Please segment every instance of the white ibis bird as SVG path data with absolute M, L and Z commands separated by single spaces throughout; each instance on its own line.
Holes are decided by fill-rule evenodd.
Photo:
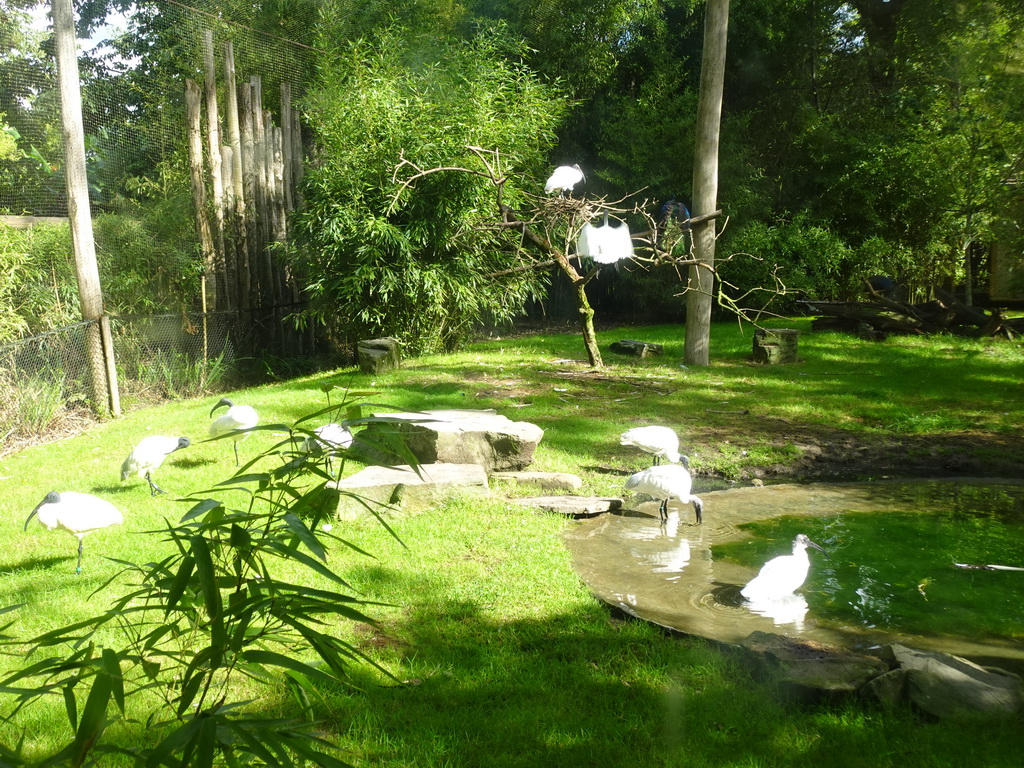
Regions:
M 668 504 L 671 499 L 678 499 L 682 504 L 692 503 L 695 511 L 697 524 L 702 524 L 703 501 L 698 497 L 691 494 L 692 480 L 689 472 L 685 466 L 673 465 L 654 466 L 634 474 L 625 482 L 625 490 L 637 493 L 644 493 L 663 501 L 658 511 L 661 521 L 668 521 Z
M 312 455 L 326 455 L 327 470 L 331 474 L 332 457 L 342 450 L 349 448 L 354 440 L 353 433 L 345 426 L 334 423 L 330 423 L 313 429 L 316 437 L 307 437 L 303 443 L 303 449 Z
M 798 534 L 793 542 L 791 555 L 779 556 L 765 563 L 756 577 L 743 587 L 741 594 L 750 600 L 762 600 L 766 598 L 777 598 L 792 594 L 803 585 L 809 570 L 810 562 L 806 549 L 811 546 L 828 555 L 826 551 L 803 534 Z
M 209 434 L 213 438 L 233 432 L 233 444 L 237 467 L 239 464 L 237 444 L 247 438 L 249 434 L 247 430 L 251 429 L 258 424 L 258 414 L 253 407 L 246 405 L 236 405 L 227 398 L 223 398 L 211 409 L 210 416 L 221 407 L 227 406 L 228 410 L 210 425 Z
M 577 163 L 571 166 L 565 165 L 557 167 L 548 179 L 545 185 L 545 193 L 550 194 L 557 192 L 562 193 L 571 192 L 575 185 L 581 181 L 585 180 L 585 176 Z
M 662 458 L 670 462 L 678 464 L 682 461 L 688 466 L 688 457 L 682 456 L 679 452 L 679 440 L 677 434 L 670 428 L 662 426 L 645 426 L 632 428 L 622 433 L 620 440 L 620 445 L 632 445 L 647 453 L 653 454 L 655 466 L 659 465 Z
M 151 489 L 151 495 L 155 496 L 159 493 L 166 493 L 152 480 L 152 473 L 160 467 L 166 457 L 174 451 L 188 447 L 190 443 L 189 438 L 154 435 L 143 438 L 133 449 L 122 465 L 121 470 L 121 478 L 122 482 L 126 480 L 133 474 L 146 479 Z
M 64 529 L 79 539 L 76 573 L 81 573 L 83 546 L 83 538 L 86 534 L 123 522 L 123 515 L 113 504 L 90 494 L 67 491 L 59 493 L 54 491 L 47 494 L 41 502 L 32 510 L 25 523 L 25 531 L 33 517 L 38 515 L 39 522 L 49 530 Z
M 592 258 L 595 262 L 603 264 L 613 264 L 623 259 L 632 258 L 634 254 L 632 239 L 628 225 L 624 222 L 614 226 L 608 222 L 609 217 L 605 213 L 602 225 L 594 226 L 588 223 L 584 224 L 577 239 L 577 251 L 578 255 Z

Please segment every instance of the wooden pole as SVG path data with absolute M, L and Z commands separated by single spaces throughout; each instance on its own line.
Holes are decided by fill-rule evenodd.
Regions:
M 291 84 L 283 81 L 280 86 L 281 92 L 280 120 L 283 135 L 282 142 L 283 173 L 282 173 L 285 210 L 289 212 L 294 210 L 295 205 L 294 201 L 292 180 L 293 174 L 293 161 L 292 157 L 293 145 L 292 133 L 293 127 L 291 116 L 292 111 L 291 98 Z
M 197 234 L 199 238 L 203 262 L 204 288 L 203 302 L 205 306 L 217 307 L 217 259 L 213 230 L 210 221 L 204 170 L 203 157 L 201 114 L 201 89 L 194 80 L 185 80 L 185 100 L 190 176 Z
M 254 251 L 254 236 L 255 228 L 253 220 L 254 203 L 256 196 L 254 170 L 254 144 L 252 120 L 252 89 L 250 84 L 244 82 L 240 87 L 240 131 L 243 167 L 243 195 L 248 204 L 244 210 L 245 224 L 245 237 L 244 252 L 239 259 L 239 303 L 244 322 L 248 323 L 252 321 L 248 315 L 252 307 L 253 280 L 252 275 L 252 258 Z
M 65 163 L 65 172 L 68 200 L 68 211 L 76 268 L 82 319 L 88 322 L 86 340 L 91 376 L 93 406 L 98 412 L 115 411 L 114 404 L 118 401 L 116 376 L 112 348 L 104 349 L 100 322 L 103 315 L 103 302 L 93 234 L 86 168 L 84 132 L 74 16 L 71 0 L 53 0 L 51 10 L 53 17 Z
M 209 277 L 217 281 L 216 295 L 222 301 L 213 307 L 214 310 L 233 309 L 229 304 L 229 296 L 225 293 L 226 277 L 224 226 L 224 195 L 218 101 L 217 94 L 215 61 L 212 30 L 206 30 L 204 36 L 204 64 L 208 153 L 210 164 L 210 175 L 212 186 L 213 231 L 216 257 L 216 269 Z
M 693 214 L 698 216 L 715 211 L 717 204 L 720 126 L 725 71 L 729 0 L 707 0 L 700 91 L 698 100 L 693 181 Z M 695 263 L 689 268 L 684 362 L 689 365 L 708 365 L 715 251 L 716 225 L 713 218 L 692 227 Z
M 227 141 L 232 150 L 232 208 L 230 212 L 233 224 L 233 268 L 230 281 L 233 309 L 240 309 L 243 303 L 241 294 L 243 280 L 242 275 L 246 268 L 242 266 L 248 259 L 247 229 L 242 146 L 236 73 L 232 41 L 226 41 L 224 50 L 226 114 Z

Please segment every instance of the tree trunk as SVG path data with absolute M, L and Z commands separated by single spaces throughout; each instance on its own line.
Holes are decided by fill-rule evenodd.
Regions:
M 728 23 L 729 0 L 708 0 L 704 32 L 704 46 L 698 107 L 693 180 L 693 213 L 695 217 L 715 211 L 717 206 L 718 159 Z M 685 345 L 685 362 L 689 365 L 707 365 L 709 361 L 709 347 L 715 251 L 716 224 L 713 218 L 694 226 L 692 233 L 696 263 L 689 268 Z

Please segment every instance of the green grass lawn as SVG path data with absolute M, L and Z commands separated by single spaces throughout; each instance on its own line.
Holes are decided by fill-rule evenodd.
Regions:
M 591 596 L 573 571 L 560 532 L 571 523 L 508 504 L 496 493 L 488 500 L 454 497 L 427 513 L 389 518 L 395 537 L 371 519 L 336 526 L 332 532 L 373 555 L 334 545 L 328 559 L 363 600 L 385 604 L 366 608 L 377 624 L 342 622 L 334 629 L 390 674 L 366 664 L 353 666 L 348 689 L 323 689 L 312 705 L 320 731 L 358 766 L 943 766 L 1017 766 L 1024 741 L 1022 721 L 931 724 L 906 711 L 880 711 L 852 702 L 807 707 L 782 700 L 771 687 L 754 681 L 730 656 L 697 638 L 674 637 L 639 622 L 619 620 Z M 676 427 L 701 481 L 748 477 L 761 467 L 791 467 L 808 458 L 808 435 L 866 442 L 970 440 L 983 460 L 987 452 L 1021 461 L 1023 349 L 1020 344 L 987 340 L 894 338 L 880 344 L 834 334 L 802 334 L 797 365 L 765 367 L 750 364 L 751 336 L 730 324 L 714 327 L 711 367 L 683 368 L 681 327 L 615 329 L 600 333 L 602 348 L 618 338 L 636 338 L 665 344 L 664 357 L 640 360 L 606 354 L 606 369 L 595 373 L 586 366 L 579 336 L 558 335 L 486 340 L 459 353 L 411 359 L 398 371 L 371 378 L 350 369 L 229 393 L 233 401 L 256 406 L 265 424 L 287 424 L 327 405 L 324 385 L 350 387 L 381 407 L 366 409 L 488 408 L 546 429 L 531 469 L 578 473 L 585 494 L 620 495 L 623 474 L 648 465 L 644 457 L 618 445 L 618 434 L 629 426 L 658 422 Z M 203 442 L 217 395 L 129 413 L 71 438 L 36 446 L 0 459 L 0 509 L 10 545 L 0 564 L 2 605 L 17 605 L 8 670 L 23 663 L 26 638 L 100 612 L 128 588 L 114 559 L 144 563 L 165 557 L 169 545 L 157 531 L 189 509 L 180 497 L 212 488 L 236 471 L 229 441 Z M 51 489 L 99 494 L 124 510 L 125 524 L 87 536 L 82 575 L 74 574 L 76 540 L 64 532 L 22 527 L 30 510 Z M 20 711 L 0 732 L 0 740 L 35 757 L 54 751 L 71 739 L 62 699 Z M 193 446 L 172 455 L 155 477 L 169 495 L 153 499 L 144 480 L 120 484 L 119 467 L 135 442 L 149 433 L 188 436 Z M 124 747 L 152 744 L 157 735 L 143 724 L 160 697 L 144 694 L 104 737 Z M 236 697 L 253 700 L 249 710 L 272 717 L 300 714 L 283 685 L 244 683 Z M 256 432 L 239 446 L 244 462 L 283 439 L 285 430 Z M 116 645 L 117 630 L 110 626 L 96 640 Z M 806 319 L 777 324 L 808 330 Z M 362 466 L 350 460 L 343 469 L 347 476 Z M 267 456 L 257 467 L 273 467 L 276 459 Z

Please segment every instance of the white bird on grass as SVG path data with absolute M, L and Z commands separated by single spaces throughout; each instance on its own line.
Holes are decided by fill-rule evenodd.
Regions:
M 250 436 L 248 431 L 258 424 L 258 414 L 253 407 L 246 405 L 236 405 L 227 398 L 223 398 L 211 409 L 210 416 L 221 407 L 227 406 L 228 410 L 210 425 L 209 433 L 211 438 L 235 432 L 232 438 L 237 467 L 239 465 L 238 450 L 238 443 Z
M 189 438 L 154 435 L 143 438 L 133 449 L 122 465 L 121 470 L 121 478 L 122 482 L 126 480 L 133 474 L 146 479 L 151 489 L 151 495 L 155 496 L 159 493 L 166 493 L 152 480 L 152 473 L 161 466 L 164 460 L 171 452 L 190 446 Z
M 326 455 L 327 472 L 331 473 L 332 458 L 341 450 L 345 450 L 351 446 L 354 440 L 352 432 L 345 426 L 334 423 L 330 423 L 313 429 L 316 437 L 307 437 L 303 443 L 303 450 L 312 455 Z
M 691 494 L 692 479 L 686 467 L 678 465 L 652 466 L 634 474 L 626 481 L 625 490 L 635 493 L 644 493 L 662 501 L 659 511 L 660 521 L 668 521 L 668 504 L 671 499 L 677 499 L 684 504 L 691 503 L 695 511 L 697 524 L 702 524 L 703 501 L 698 497 Z
M 683 462 L 686 467 L 689 463 L 688 458 L 679 454 L 679 440 L 677 434 L 670 428 L 662 426 L 644 426 L 629 429 L 620 435 L 620 444 L 634 446 L 647 453 L 653 454 L 655 466 L 659 465 L 662 458 L 676 464 Z
M 765 563 L 756 577 L 749 582 L 741 591 L 742 595 L 751 600 L 770 598 L 779 598 L 792 594 L 803 585 L 809 570 L 810 562 L 806 549 L 811 546 L 828 555 L 826 551 L 803 534 L 798 534 L 793 541 L 792 554 L 777 557 Z
M 47 494 L 41 502 L 32 510 L 25 523 L 25 531 L 33 517 L 38 515 L 39 522 L 49 530 L 64 529 L 79 539 L 76 573 L 81 573 L 83 546 L 83 538 L 86 534 L 123 522 L 123 515 L 113 504 L 90 494 L 67 491 L 59 493 L 54 491 Z
M 571 192 L 575 185 L 581 181 L 585 180 L 585 176 L 577 163 L 571 166 L 565 165 L 557 167 L 548 179 L 545 185 L 545 192 L 546 194 Z

